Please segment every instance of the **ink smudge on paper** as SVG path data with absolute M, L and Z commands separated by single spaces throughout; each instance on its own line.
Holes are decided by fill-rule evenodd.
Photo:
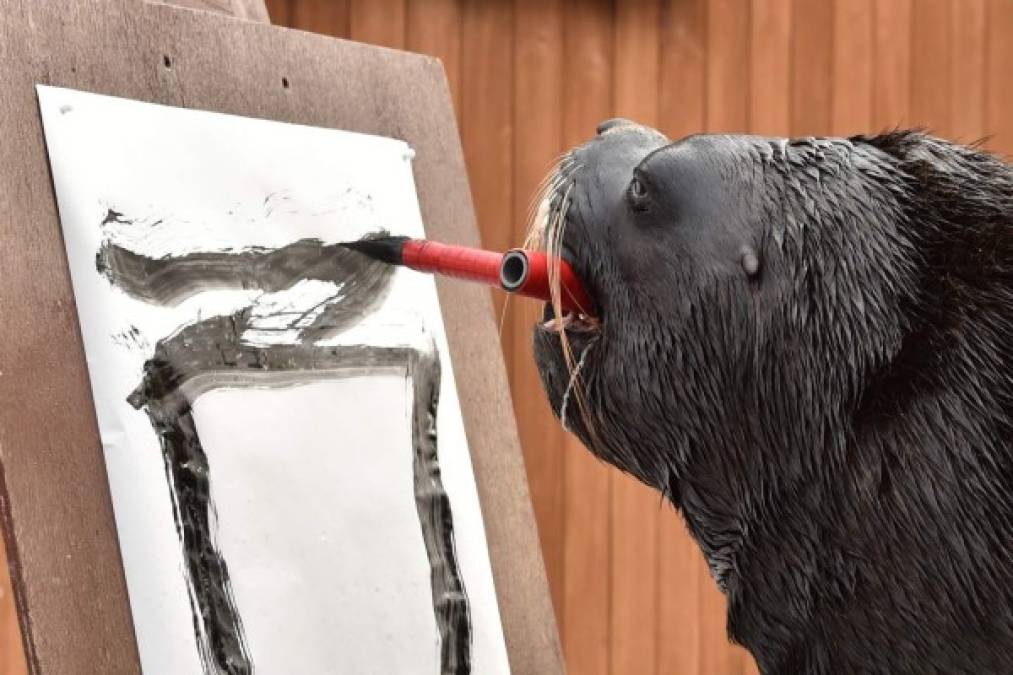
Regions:
M 130 326 L 112 335 L 112 339 L 114 343 L 130 351 L 149 351 L 151 346 L 141 331 L 135 325 Z

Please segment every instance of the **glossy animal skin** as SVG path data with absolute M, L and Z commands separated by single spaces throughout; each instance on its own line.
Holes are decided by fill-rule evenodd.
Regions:
M 623 121 L 613 121 L 562 161 L 551 185 L 545 241 L 559 234 L 563 252 L 595 298 L 599 323 L 575 320 L 534 328 L 535 355 L 551 407 L 597 456 L 662 492 L 680 509 L 729 602 L 728 635 L 751 650 L 764 674 L 855 675 L 1010 674 L 1013 666 L 1013 169 L 995 156 L 913 131 L 826 140 L 697 135 L 672 143 L 657 132 Z M 572 348 L 571 368 L 564 359 L 560 330 Z

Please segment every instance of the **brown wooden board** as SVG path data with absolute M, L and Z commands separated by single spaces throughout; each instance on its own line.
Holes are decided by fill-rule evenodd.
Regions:
M 269 23 L 269 18 L 267 8 L 263 0 L 144 0 L 148 2 L 166 4 L 220 13 L 239 18 L 260 22 Z
M 33 85 L 48 84 L 170 105 L 404 138 L 416 149 L 415 174 L 422 213 L 430 236 L 468 244 L 479 243 L 449 91 L 441 65 L 433 59 L 210 14 L 124 0 L 54 3 L 43 0 L 0 0 L 0 219 L 0 508 L 30 670 L 37 673 L 135 673 L 139 668 L 104 465 Z M 483 513 L 512 672 L 542 674 L 562 673 L 559 647 L 489 295 L 484 289 L 440 281 L 439 290 Z

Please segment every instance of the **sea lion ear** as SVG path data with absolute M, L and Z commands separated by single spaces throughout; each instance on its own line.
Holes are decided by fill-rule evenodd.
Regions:
M 743 270 L 750 279 L 756 278 L 759 273 L 760 267 L 760 263 L 758 255 L 755 249 L 751 246 L 745 245 L 740 250 L 740 263 Z

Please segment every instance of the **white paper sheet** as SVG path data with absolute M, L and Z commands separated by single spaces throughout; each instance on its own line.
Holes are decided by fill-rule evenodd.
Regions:
M 226 559 L 250 561 L 248 567 L 232 579 L 254 665 L 263 673 L 309 673 L 328 663 L 336 673 L 376 673 L 439 672 L 431 639 L 436 633 L 427 561 L 415 508 L 408 428 L 409 401 L 402 373 L 312 383 L 283 390 L 223 389 L 206 393 L 196 401 L 196 418 L 203 442 L 213 460 L 220 547 Z M 402 640 L 405 635 L 428 636 L 428 640 Z M 339 408 L 337 401 L 354 401 L 360 405 Z
M 322 290 L 313 280 L 273 294 L 257 289 L 207 289 L 171 306 L 143 301 L 114 286 L 96 269 L 96 253 L 108 238 L 153 257 L 258 246 L 273 250 L 309 237 L 328 243 L 352 239 L 383 228 L 393 234 L 424 237 L 411 170 L 411 151 L 403 141 L 168 107 L 40 86 L 39 99 L 106 461 L 134 621 L 144 672 L 175 674 L 203 672 L 161 445 L 146 414 L 126 403 L 157 343 L 187 323 L 252 307 L 256 316 L 306 302 Z M 208 459 L 218 545 L 227 567 L 256 673 L 434 673 L 440 662 L 429 582 L 430 571 L 412 493 L 411 390 L 404 371 L 396 368 L 268 389 L 222 385 L 195 398 L 193 416 Z M 399 270 L 386 299 L 362 324 L 324 342 L 336 345 L 411 342 L 422 328 L 435 342 L 442 367 L 437 434 L 442 481 L 452 507 L 454 537 L 471 616 L 473 673 L 492 674 L 509 672 L 480 510 L 435 288 L 430 277 Z M 243 338 L 252 343 L 285 344 L 291 334 L 252 331 Z

